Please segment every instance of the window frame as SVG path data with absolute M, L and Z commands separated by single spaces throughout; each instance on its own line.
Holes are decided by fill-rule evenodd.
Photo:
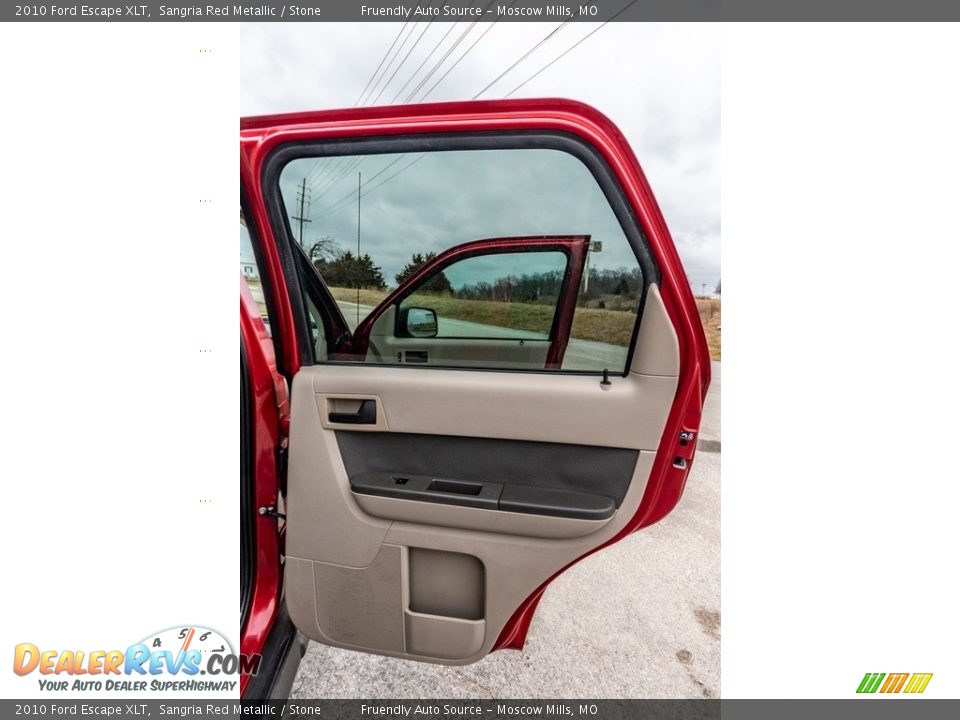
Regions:
M 240 193 L 240 215 L 242 226 L 247 230 L 248 236 L 258 273 L 258 278 L 260 282 L 267 311 L 267 323 L 276 358 L 283 358 L 283 343 L 281 333 L 277 331 L 275 320 L 278 316 L 276 305 L 274 284 L 268 273 L 259 271 L 265 267 L 266 260 L 264 256 L 259 233 L 255 222 L 251 221 L 252 214 L 247 190 L 241 182 Z M 247 282 L 245 275 L 242 279 Z
M 435 268 L 433 272 L 421 279 L 421 285 L 427 282 L 438 274 L 459 263 L 478 257 L 486 257 L 494 255 L 514 255 L 528 253 L 554 253 L 564 255 L 564 264 L 560 288 L 556 300 L 553 304 L 553 314 L 551 318 L 550 327 L 546 338 L 520 338 L 525 341 L 532 342 L 553 342 L 557 336 L 561 302 L 563 298 L 563 291 L 570 279 L 571 265 L 571 257 L 569 251 L 564 249 L 547 250 L 533 249 L 514 249 L 498 250 L 494 248 L 489 252 L 482 252 L 453 259 L 448 263 Z M 400 333 L 400 313 L 403 303 L 416 294 L 419 285 L 413 287 L 393 302 L 397 308 L 394 331 L 396 337 L 408 337 Z M 489 340 L 497 338 L 482 336 L 443 336 L 437 335 L 432 340 Z
M 569 133 L 547 130 L 494 131 L 404 134 L 297 141 L 277 145 L 264 160 L 260 179 L 268 218 L 274 232 L 288 286 L 299 290 L 290 300 L 300 347 L 300 365 L 335 365 L 410 368 L 425 370 L 457 370 L 497 372 L 544 373 L 552 375 L 602 376 L 606 372 L 624 377 L 629 373 L 650 284 L 660 283 L 660 273 L 641 225 L 612 170 L 596 148 L 583 138 Z M 304 298 L 308 286 L 294 257 L 296 240 L 280 190 L 280 175 L 287 164 L 295 159 L 474 150 L 508 150 L 513 149 L 549 149 L 564 152 L 580 160 L 593 177 L 608 203 L 637 261 L 643 280 L 631 337 L 623 369 L 587 370 L 498 368 L 478 366 L 387 365 L 354 360 L 329 360 L 318 362 L 310 345 L 309 317 Z

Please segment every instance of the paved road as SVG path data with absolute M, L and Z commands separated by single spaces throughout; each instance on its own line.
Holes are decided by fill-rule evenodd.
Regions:
M 564 357 L 563 370 L 594 370 L 605 367 L 614 370 L 623 369 L 628 348 L 610 344 L 573 338 L 569 342 Z M 547 339 L 548 335 L 477 323 L 440 317 L 438 321 L 438 332 L 440 336 L 454 337 L 458 336 L 513 339 Z M 355 329 L 357 322 L 357 304 L 346 301 L 337 301 L 340 308 L 351 330 Z M 361 304 L 359 316 L 361 321 L 372 311 L 373 307 Z
M 438 320 L 438 336 L 443 337 L 475 337 L 517 339 L 548 339 L 548 334 L 517 330 L 509 328 L 447 318 L 440 316 Z M 353 330 L 357 324 L 357 304 L 346 301 L 336 301 L 344 315 L 349 327 Z M 359 309 L 359 315 L 361 322 L 373 310 L 372 306 L 360 304 Z
M 405 698 L 672 698 L 720 696 L 720 453 L 699 451 L 681 503 L 664 521 L 584 560 L 559 577 L 547 590 L 532 623 L 524 651 L 500 651 L 473 665 L 462 667 L 437 666 L 337 649 L 311 643 L 291 691 L 294 698 L 334 697 Z M 700 438 L 716 451 L 720 446 L 720 363 L 713 363 L 714 380 L 707 402 Z

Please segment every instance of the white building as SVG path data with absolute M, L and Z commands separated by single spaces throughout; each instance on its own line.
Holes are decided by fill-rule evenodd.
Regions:
M 247 278 L 258 278 L 258 274 L 256 264 L 242 258 L 241 257 L 240 263 L 242 274 Z

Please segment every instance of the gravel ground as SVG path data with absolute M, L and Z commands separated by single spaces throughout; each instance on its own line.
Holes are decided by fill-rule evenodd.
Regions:
M 364 654 L 311 643 L 292 688 L 291 698 L 569 698 L 685 698 L 720 697 L 720 364 L 716 361 L 700 439 L 706 442 L 699 451 L 681 503 L 664 521 L 576 564 L 549 586 L 535 615 L 523 651 L 499 651 L 468 667 L 447 667 Z

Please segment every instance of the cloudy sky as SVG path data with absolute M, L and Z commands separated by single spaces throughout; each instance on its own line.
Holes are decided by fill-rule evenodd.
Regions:
M 611 23 L 598 31 L 510 96 L 515 97 L 567 97 L 587 102 L 608 115 L 624 133 L 638 157 L 662 207 L 695 291 L 712 290 L 720 277 L 719 27 L 714 25 Z M 435 23 L 291 24 L 247 24 L 241 34 L 241 114 L 248 115 L 340 107 L 401 102 L 413 93 L 413 101 L 460 100 L 474 97 L 559 25 L 532 23 Z M 391 162 L 397 162 L 368 185 L 373 191 L 363 197 L 364 251 L 370 251 L 390 282 L 402 263 L 402 253 L 390 257 L 388 241 L 376 235 L 376 228 L 397 223 L 397 208 L 420 202 L 451 184 L 437 181 L 438 174 L 468 178 L 477 168 L 461 169 L 453 159 L 418 161 L 414 155 L 384 157 L 349 168 L 347 162 L 289 166 L 282 184 L 293 199 L 293 185 L 307 175 L 315 198 L 306 235 L 332 235 L 349 247 L 356 234 L 356 206 L 336 203 L 355 189 L 359 170 L 369 179 Z M 486 100 L 505 96 L 598 26 L 577 22 L 563 27 L 480 96 Z M 529 224 L 530 232 L 580 232 L 583 214 L 554 215 L 563 205 L 552 207 L 550 229 Z M 542 151 L 531 171 L 544 179 L 564 177 L 578 183 L 574 168 L 558 171 L 549 151 Z M 445 225 L 442 219 L 414 228 L 440 249 L 457 243 L 431 237 Z M 364 90 L 394 39 L 401 51 L 363 95 Z M 498 150 L 484 163 L 500 182 L 516 174 L 506 171 Z M 464 231 L 479 233 L 456 242 L 498 234 L 497 227 L 479 222 Z M 452 51 L 417 91 L 416 87 L 451 47 Z M 375 186 L 410 164 L 398 180 Z M 622 264 L 620 257 L 608 256 L 604 265 Z M 603 223 L 599 209 L 593 209 L 595 221 Z M 473 217 L 488 217 L 481 207 Z M 445 72 L 460 58 L 460 62 L 440 81 Z

